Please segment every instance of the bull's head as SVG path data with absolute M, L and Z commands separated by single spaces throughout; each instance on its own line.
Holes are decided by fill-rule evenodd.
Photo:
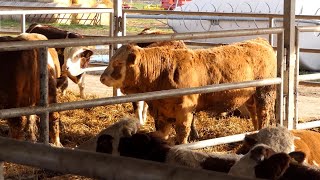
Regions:
M 108 66 L 103 73 L 100 78 L 101 83 L 107 86 L 112 87 L 119 88 L 123 87 L 123 84 L 126 77 L 127 79 L 126 74 L 128 73 L 128 69 L 133 67 L 137 62 L 141 55 L 139 51 L 140 48 L 138 46 L 128 45 L 123 45 L 122 47 L 117 50 L 109 62 Z M 134 76 L 134 74 L 130 74 L 130 76 Z
M 90 60 L 91 55 L 92 57 L 93 52 L 87 48 L 83 47 L 66 47 L 64 51 L 64 58 L 63 71 L 67 71 L 68 72 L 73 76 L 77 76 L 85 72 L 85 68 L 87 68 Z

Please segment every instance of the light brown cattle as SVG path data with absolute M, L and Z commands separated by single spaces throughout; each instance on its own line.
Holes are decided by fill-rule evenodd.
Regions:
M 137 46 L 127 45 L 122 46 L 114 55 L 111 59 L 109 65 L 101 76 L 100 80 L 104 84 L 111 87 L 120 88 L 129 93 L 139 93 L 171 89 L 195 87 L 216 84 L 237 82 L 276 77 L 276 55 L 271 45 L 264 39 L 259 38 L 253 40 L 241 42 L 229 45 L 207 49 L 199 49 L 195 50 L 187 49 L 172 49 L 164 47 L 142 48 Z M 167 139 L 171 129 L 171 123 L 174 123 L 177 136 L 177 143 L 187 143 L 187 138 L 189 134 L 194 112 L 210 108 L 211 111 L 217 114 L 228 111 L 232 111 L 244 104 L 246 104 L 251 114 L 252 121 L 255 129 L 260 129 L 269 125 L 270 115 L 270 110 L 274 108 L 275 92 L 275 86 L 263 86 L 212 93 L 187 95 L 179 97 L 148 101 L 147 103 L 157 110 L 161 117 L 158 120 L 159 129 L 158 133 Z M 174 122 L 170 122 L 173 118 Z
M 142 48 L 159 47 L 167 47 L 173 49 L 187 49 L 187 48 L 186 44 L 182 41 L 159 41 L 161 42 L 157 42 L 139 43 L 135 44 Z M 133 102 L 133 108 L 135 113 L 139 119 L 140 124 L 142 125 L 146 122 L 147 116 L 148 106 L 144 101 L 140 101 L 138 102 Z M 145 29 L 141 31 L 138 35 L 149 35 L 160 34 L 164 34 L 163 32 L 156 30 L 152 30 L 149 28 L 145 28 Z M 120 88 L 121 91 L 126 94 L 129 93 L 124 90 Z
M 320 155 L 319 151 L 320 143 L 320 133 L 308 130 L 293 130 L 289 131 L 284 127 L 270 127 L 268 128 L 261 129 L 258 133 L 254 134 L 247 135 L 244 140 L 243 144 L 236 153 L 241 154 L 246 154 L 255 144 L 259 143 L 263 143 L 268 145 L 273 148 L 277 152 L 284 152 L 289 153 L 295 151 L 301 151 L 306 154 L 305 163 L 311 165 L 319 167 L 320 163 Z
M 38 58 L 38 49 L 33 49 L 31 50 L 16 51 L 4 52 L 0 52 L 1 59 L 0 74 L 0 81 L 3 82 L 0 86 L 0 109 L 32 106 L 36 106 L 39 102 L 40 95 L 39 91 L 40 81 L 39 76 L 40 68 Z M 36 137 L 34 127 L 35 119 L 33 115 L 28 118 L 23 116 L 23 117 L 8 118 L 9 130 L 10 136 L 17 139 L 23 140 L 27 132 L 28 139 L 35 141 Z M 58 55 L 55 49 L 49 48 L 48 56 L 49 98 L 49 103 L 57 103 L 56 92 L 56 79 L 60 72 L 60 68 L 58 59 Z M 59 112 L 53 112 L 49 114 L 50 138 L 50 142 L 60 147 L 59 128 Z M 0 37 L 0 42 L 23 41 L 44 40 L 48 40 L 45 36 L 38 34 L 32 34 L 24 33 L 15 38 L 11 37 Z

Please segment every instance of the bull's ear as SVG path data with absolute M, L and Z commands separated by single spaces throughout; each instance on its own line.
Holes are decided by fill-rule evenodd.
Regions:
M 127 44 L 127 49 L 126 49 L 128 53 L 127 61 L 126 61 L 128 65 L 134 65 L 136 64 L 138 59 L 140 58 L 140 54 L 139 47 L 134 45 L 129 44 L 128 46 Z
M 306 154 L 304 152 L 300 151 L 294 151 L 290 153 L 289 152 L 289 156 L 298 163 L 301 164 L 303 163 L 306 157 Z
M 87 49 L 83 52 L 82 52 L 81 56 L 86 58 L 90 58 L 93 54 L 93 51 L 92 51 L 88 49 Z

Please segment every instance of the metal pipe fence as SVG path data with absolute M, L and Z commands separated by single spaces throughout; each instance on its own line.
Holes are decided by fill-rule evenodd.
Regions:
M 170 90 L 137 94 L 117 97 L 103 98 L 92 100 L 52 104 L 36 107 L 17 108 L 0 110 L 0 118 L 17 117 L 15 116 L 46 113 L 50 112 L 97 106 L 122 103 L 135 101 L 157 99 L 190 94 L 214 92 L 242 88 L 278 84 L 280 88 L 278 89 L 281 91 L 281 85 L 283 81 L 280 77 L 277 78 L 225 84 L 220 84 L 208 86 L 175 90 Z M 137 42 L 150 42 L 156 40 L 162 41 L 169 40 L 177 40 L 209 38 L 232 36 L 246 36 L 272 33 L 277 34 L 279 38 L 278 43 L 279 44 L 283 44 L 283 28 L 271 28 L 269 29 L 231 30 L 230 31 L 190 33 L 184 33 L 157 35 L 142 35 L 138 38 L 133 36 L 119 37 L 92 38 L 84 39 L 69 39 L 57 40 L 39 41 L 17 42 L 0 43 L 0 51 L 12 51 L 37 48 L 59 47 L 70 46 L 111 44 Z M 27 164 L 38 167 L 43 167 L 43 164 L 51 164 L 53 160 L 52 158 L 44 158 L 41 164 L 36 164 L 34 159 L 23 158 L 26 156 L 25 145 L 24 147 L 23 153 L 13 154 L 12 149 L 10 153 L 3 153 L 7 155 L 2 157 L 1 152 L 3 149 L 0 150 L 0 159 L 8 161 L 17 156 L 20 161 L 16 163 Z M 127 168 L 129 172 L 123 177 L 131 177 L 135 178 L 133 174 L 145 174 L 146 168 L 141 168 L 140 171 Z M 106 166 L 102 166 L 110 168 L 110 174 L 114 175 L 120 165 L 115 161 L 110 160 L 111 163 Z M 46 167 L 51 170 L 66 172 L 62 169 L 68 169 L 69 165 L 64 164 L 60 166 L 57 165 Z M 279 45 L 278 56 L 278 64 L 283 65 L 283 51 Z M 69 173 L 79 173 L 79 166 L 70 169 Z M 98 173 L 100 172 L 99 168 L 88 171 L 84 170 L 84 172 L 91 172 Z M 15 147 L 8 142 L 5 142 L 7 147 Z M 63 159 L 64 156 L 70 156 L 65 154 L 60 158 L 56 158 L 56 151 L 54 159 Z M 34 149 L 39 158 L 48 156 L 39 156 L 39 151 Z M 280 71 L 284 67 L 278 67 L 278 75 L 282 73 Z M 159 170 L 165 177 L 164 170 Z M 118 176 L 112 176 L 112 177 L 122 179 Z M 151 174 L 155 173 L 150 169 Z M 281 114 L 276 117 L 282 117 Z M 19 149 L 17 146 L 13 149 Z M 26 142 L 18 142 L 22 144 Z M 72 158 L 73 160 L 80 158 Z M 91 163 L 89 167 L 93 167 Z M 90 176 L 93 174 L 85 174 Z M 81 164 L 79 162 L 75 164 Z M 111 177 L 104 174 L 107 177 Z
M 230 176 L 225 173 L 221 173 L 217 172 L 171 165 L 149 161 L 105 154 L 66 148 L 57 148 L 42 144 L 26 142 L 0 137 L 0 159 L 9 162 L 32 166 L 50 170 L 54 170 L 59 172 L 68 174 L 69 173 L 100 179 L 138 180 L 145 179 L 163 180 L 172 179 L 178 180 L 195 179 L 208 180 L 212 179 L 237 180 L 245 180 L 245 178 Z
M 295 129 L 305 129 L 317 127 L 320 127 L 320 120 L 313 121 L 311 122 L 299 123 L 299 117 L 297 105 L 298 103 L 298 88 L 299 82 L 303 81 L 312 80 L 316 80 L 320 79 L 320 73 L 309 74 L 303 75 L 299 75 L 299 60 L 300 60 L 299 56 L 300 52 L 302 52 L 300 48 L 300 38 L 299 36 L 301 32 L 320 32 L 320 26 L 306 26 L 302 27 L 296 27 L 295 30 L 295 39 L 296 53 L 296 58 L 297 58 L 295 66 L 296 66 L 295 73 L 295 78 L 294 97 L 295 108 L 294 113 L 294 120 L 296 125 Z

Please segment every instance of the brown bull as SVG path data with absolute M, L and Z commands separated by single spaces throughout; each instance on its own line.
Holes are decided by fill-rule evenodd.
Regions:
M 264 39 L 257 39 L 209 49 L 200 49 L 196 50 L 184 49 L 171 49 L 164 47 L 145 48 L 129 45 L 125 45 L 120 48 L 111 59 L 109 65 L 102 75 L 100 80 L 105 85 L 123 89 L 131 93 L 139 93 L 171 89 L 194 87 L 216 84 L 237 82 L 276 77 L 276 55 L 269 43 Z M 210 108 L 211 111 L 219 114 L 226 111 L 231 111 L 245 104 L 250 112 L 253 124 L 255 129 L 260 129 L 268 125 L 270 118 L 270 113 L 269 111 L 273 109 L 275 96 L 275 86 L 262 86 L 211 93 L 203 94 L 196 94 L 158 100 L 148 101 L 147 103 L 157 110 L 162 118 L 159 117 L 159 134 L 167 138 L 171 129 L 171 123 L 175 124 L 178 143 L 187 143 L 187 138 L 189 134 L 193 115 L 191 113 Z M 175 118 L 175 122 L 169 120 Z

